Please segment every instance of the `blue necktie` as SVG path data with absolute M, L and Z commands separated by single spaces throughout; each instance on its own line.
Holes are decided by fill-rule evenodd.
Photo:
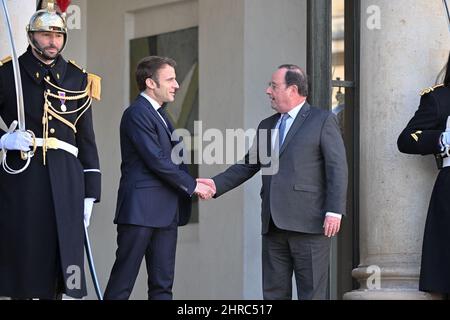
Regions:
M 281 122 L 279 128 L 279 149 L 281 149 L 282 144 L 283 144 L 285 132 L 286 126 L 286 121 L 289 117 L 289 115 L 288 113 L 284 113 L 281 119 Z

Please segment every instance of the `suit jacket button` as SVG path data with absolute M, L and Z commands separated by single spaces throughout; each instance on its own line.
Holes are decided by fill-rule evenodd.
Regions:
M 55 129 L 53 128 L 51 128 L 50 131 L 51 134 L 54 134 L 55 133 Z

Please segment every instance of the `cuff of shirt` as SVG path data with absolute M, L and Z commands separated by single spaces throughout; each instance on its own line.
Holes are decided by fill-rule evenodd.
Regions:
M 342 214 L 335 213 L 331 212 L 327 212 L 326 215 L 327 216 L 334 217 L 340 219 L 342 218 Z

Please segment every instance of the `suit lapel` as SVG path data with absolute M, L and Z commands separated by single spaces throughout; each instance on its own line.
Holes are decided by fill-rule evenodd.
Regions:
M 171 133 L 168 127 L 163 121 L 158 113 L 154 108 L 150 102 L 145 98 L 143 96 L 139 95 L 138 98 L 148 109 L 154 118 L 156 118 L 156 121 L 160 123 L 162 125 L 169 136 L 170 137 L 171 137 Z
M 267 138 L 267 142 L 266 140 L 267 145 L 266 148 L 267 152 L 267 156 L 270 157 L 272 156 L 272 134 L 274 130 L 276 125 L 279 118 L 279 114 L 276 114 L 272 116 L 267 123 L 268 124 L 260 129 L 262 129 L 266 130 Z
M 286 148 L 289 143 L 302 125 L 310 113 L 310 105 L 306 102 L 301 109 L 293 123 L 284 141 L 279 154 L 281 156 L 283 152 Z

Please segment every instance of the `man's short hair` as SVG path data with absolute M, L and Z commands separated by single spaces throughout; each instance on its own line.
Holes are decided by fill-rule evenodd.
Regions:
M 159 87 L 159 80 L 158 75 L 159 77 L 158 71 L 164 67 L 164 66 L 168 65 L 174 68 L 176 67 L 176 62 L 172 59 L 167 57 L 153 56 L 149 56 L 142 59 L 138 64 L 136 72 L 136 79 L 138 87 L 140 91 L 144 91 L 146 88 L 146 80 L 149 78 L 154 80 Z
M 307 97 L 309 93 L 308 83 L 308 79 L 307 75 L 299 66 L 291 64 L 286 64 L 279 66 L 278 70 L 279 69 L 287 69 L 287 71 L 285 76 L 285 80 L 286 86 L 289 86 L 296 85 L 298 89 L 298 93 L 302 96 Z

